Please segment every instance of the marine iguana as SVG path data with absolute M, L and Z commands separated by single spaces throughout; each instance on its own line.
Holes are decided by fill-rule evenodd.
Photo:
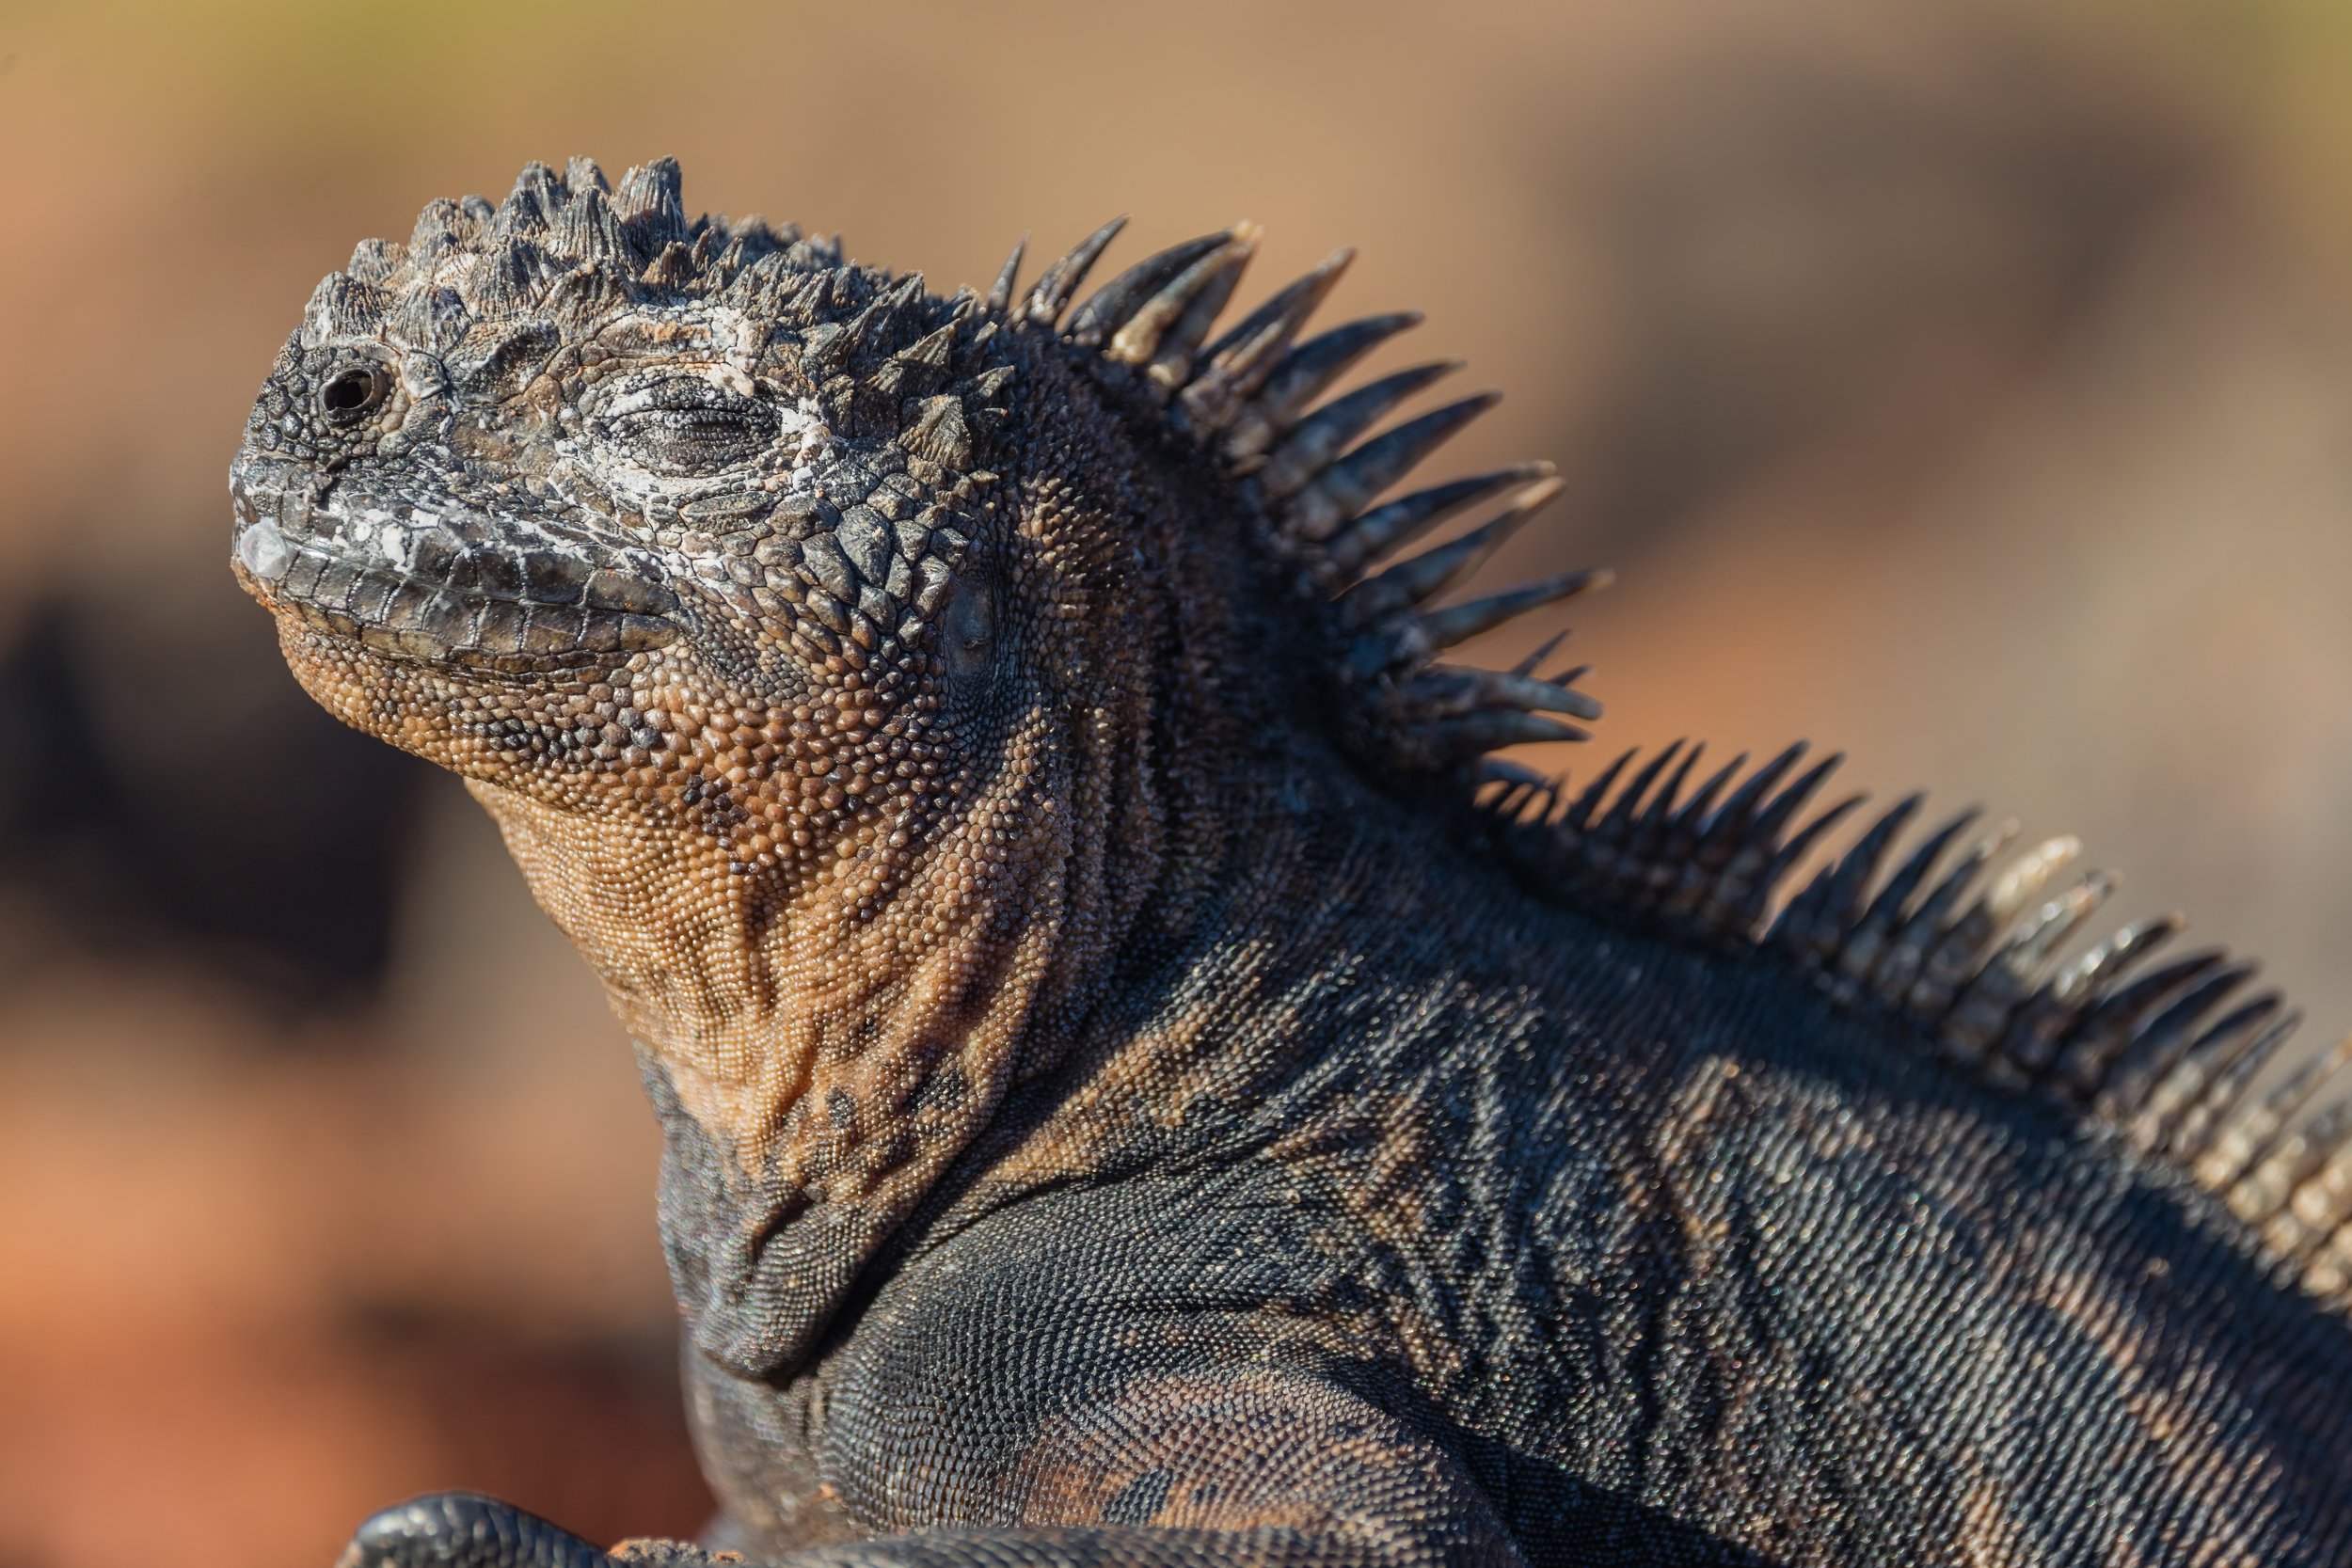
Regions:
M 2069 958 L 2108 885 L 2058 839 L 2007 864 L 1959 818 L 1904 851 L 1915 797 L 1806 873 L 1857 801 L 1814 806 L 1836 758 L 1708 767 L 1680 746 L 1566 789 L 1492 753 L 1581 732 L 1599 708 L 1565 674 L 1445 663 L 1445 649 L 1602 580 L 1581 572 L 1457 604 L 1446 595 L 1556 488 L 1540 464 L 1381 498 L 1491 399 L 1471 396 L 1372 432 L 1447 365 L 1323 394 L 1412 314 L 1309 331 L 1344 251 L 1217 330 L 1257 236 L 1243 225 L 1152 254 L 1073 305 L 1117 221 L 1022 285 L 1018 247 L 991 290 L 945 298 L 787 227 L 687 215 L 675 164 L 528 166 L 505 201 L 435 201 L 405 244 L 370 241 L 320 286 L 265 382 L 233 467 L 234 563 L 308 690 L 343 721 L 460 772 L 629 1027 L 666 1139 L 659 1217 L 682 1313 L 692 1425 L 723 1512 L 705 1544 L 641 1544 L 622 1557 L 966 1568 L 1447 1563 L 2338 1563 L 2352 1560 L 2352 1113 L 2304 1109 L 2346 1052 L 2256 1092 L 2294 1015 L 2217 951 L 2150 962 L 2176 922 L 2141 924 Z M 360 1528 L 349 1564 L 593 1565 L 607 1554 L 506 1504 L 453 1493 L 389 1509 Z M 1401 561 L 1413 540 L 1486 504 L 1491 521 Z

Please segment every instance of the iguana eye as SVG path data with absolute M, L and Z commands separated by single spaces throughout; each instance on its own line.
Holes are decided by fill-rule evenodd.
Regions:
M 697 378 L 680 376 L 630 394 L 606 408 L 594 422 L 596 435 L 622 447 L 632 459 L 657 473 L 680 477 L 721 472 L 748 464 L 769 449 L 775 439 L 779 420 L 771 405 Z
M 347 425 L 381 404 L 389 389 L 389 378 L 382 367 L 373 365 L 353 365 L 332 374 L 320 387 L 316 397 L 322 414 L 332 423 Z

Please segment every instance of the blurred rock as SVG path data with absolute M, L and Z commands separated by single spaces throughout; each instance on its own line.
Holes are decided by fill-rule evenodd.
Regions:
M 2094 61 L 2048 55 L 1981 24 L 1916 57 L 1876 63 L 1791 43 L 1715 51 L 1676 67 L 1658 87 L 1660 105 L 1606 141 L 1551 142 L 1562 238 L 1590 250 L 1603 331 L 1587 420 L 1561 442 L 1576 484 L 1579 540 L 1621 560 L 1786 465 L 1834 451 L 1911 468 L 1925 483 L 2088 310 L 2095 309 L 2153 229 L 2180 209 L 2226 198 L 2226 165 L 2209 132 L 2171 105 L 2108 79 Z
M 416 792 L 430 768 L 339 725 L 288 680 L 266 625 L 219 598 L 169 582 L 141 591 L 139 606 L 54 597 L 24 615 L 12 641 L 0 637 L 0 705 L 16 742 L 0 748 L 0 897 L 40 911 L 0 959 L 0 984 L 15 970 L 67 950 L 129 963 L 170 952 L 280 1006 L 347 1006 L 372 998 L 387 965 Z

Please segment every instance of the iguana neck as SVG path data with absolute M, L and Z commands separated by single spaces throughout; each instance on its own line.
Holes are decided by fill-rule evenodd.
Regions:
M 749 1175 L 770 1169 L 839 1197 L 865 1196 L 899 1163 L 872 1141 L 882 1125 L 925 1136 L 922 1110 L 966 1093 L 941 1081 L 987 1085 L 1009 1059 L 1040 990 L 1064 913 L 1055 879 L 1035 887 L 1020 921 L 956 890 L 961 863 L 916 865 L 884 892 L 867 868 L 848 857 L 793 887 L 730 863 L 727 848 L 690 831 L 649 826 L 628 832 L 608 817 L 580 816 L 486 784 L 473 784 L 538 898 L 600 975 L 616 1015 L 668 1072 L 681 1102 Z M 908 1126 L 897 1112 L 927 1085 L 930 1097 Z
M 881 868 L 850 853 L 788 885 L 730 863 L 725 848 L 686 827 L 590 816 L 475 782 L 536 896 L 602 977 L 614 1010 L 638 1041 L 669 1145 L 661 1217 L 680 1300 L 706 1352 L 738 1373 L 771 1376 L 800 1358 L 862 1263 L 983 1123 L 1013 1076 L 1033 1026 L 1091 972 L 1094 948 L 1069 854 L 1069 831 L 1051 789 L 1010 787 L 980 794 L 966 823 L 991 856 L 946 855 Z
M 1057 1058 L 1161 875 L 1165 810 L 1142 666 L 1075 671 L 1076 691 L 1039 684 L 955 773 L 880 800 L 786 857 L 741 856 L 737 831 L 685 799 L 585 810 L 564 798 L 470 781 L 540 901 L 601 976 L 614 1009 L 639 1042 L 670 1147 L 662 1215 L 681 1302 L 706 1352 L 739 1373 L 773 1376 L 803 1355 L 860 1267 L 992 1115 L 1009 1085 Z M 824 774 L 753 771 L 732 782 L 732 811 L 755 822 L 794 819 L 780 794 L 826 788 Z M 1119 722 L 1072 722 L 1087 707 Z

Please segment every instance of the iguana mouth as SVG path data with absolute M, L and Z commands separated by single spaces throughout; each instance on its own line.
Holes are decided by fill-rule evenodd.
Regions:
M 353 497 L 319 501 L 299 486 L 279 490 L 272 515 L 241 477 L 232 483 L 234 564 L 246 589 L 272 610 L 393 657 L 512 669 L 567 664 L 660 647 L 678 635 L 676 596 L 619 551 L 568 539 L 518 537 L 517 530 L 458 511 Z

